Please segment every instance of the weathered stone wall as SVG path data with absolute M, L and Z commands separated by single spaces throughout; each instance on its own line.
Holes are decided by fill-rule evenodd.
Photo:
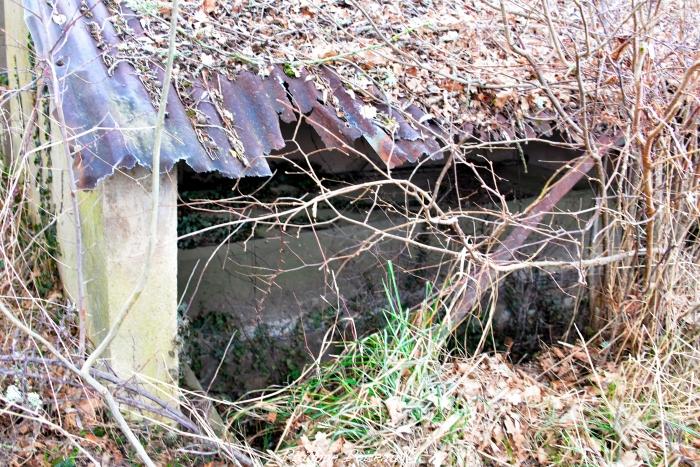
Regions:
M 211 246 L 179 251 L 179 286 L 190 333 L 184 336 L 186 355 L 205 387 L 210 384 L 219 364 L 223 360 L 212 389 L 235 394 L 266 386 L 293 376 L 318 353 L 327 330 L 338 319 L 348 338 L 375 328 L 382 323 L 381 309 L 386 302 L 383 286 L 388 260 L 396 263 L 403 300 L 410 305 L 419 303 L 424 297 L 426 279 L 436 279 L 436 266 L 445 259 L 436 254 L 409 249 L 398 241 L 384 241 L 339 267 L 340 263 L 331 263 L 328 268 L 320 267 L 324 259 L 355 250 L 372 233 L 365 227 L 343 225 L 318 231 L 270 231 L 263 237 L 216 247 Z M 527 352 L 537 347 L 540 339 L 559 339 L 571 323 L 580 325 L 583 314 L 576 308 L 584 296 L 576 270 L 525 270 L 508 275 L 500 285 L 494 308 L 484 299 L 482 316 L 471 324 L 471 332 L 481 332 L 490 318 L 500 343 L 510 339 L 517 344 L 513 351 Z M 576 220 L 571 216 L 559 214 L 545 220 L 561 237 L 540 252 L 537 234 L 524 253 L 533 254 L 538 250 L 537 259 L 573 260 L 586 246 L 587 238 L 578 232 L 587 215 Z M 582 210 L 593 205 L 593 194 L 588 191 L 571 193 L 556 208 L 562 212 Z M 389 227 L 399 221 L 385 216 L 374 217 L 370 223 L 378 229 Z M 483 233 L 477 224 L 465 222 L 463 226 L 467 234 L 478 235 Z M 509 202 L 508 208 L 516 213 L 531 200 Z
M 206 387 L 210 382 L 221 358 L 225 360 L 213 388 L 230 388 L 232 382 L 239 390 L 260 388 L 287 375 L 294 375 L 311 356 L 317 354 L 327 330 L 337 320 L 348 337 L 377 326 L 384 297 L 383 285 L 387 262 L 391 260 L 404 267 L 415 266 L 418 258 L 397 241 L 384 241 L 380 245 L 344 262 L 335 261 L 324 267 L 324 259 L 352 252 L 372 234 L 364 227 L 345 225 L 316 231 L 271 232 L 263 238 L 229 244 L 222 247 L 204 247 L 179 251 L 179 282 L 189 327 L 188 347 L 193 368 Z M 392 226 L 391 221 L 374 219 L 373 224 L 377 229 Z M 226 345 L 230 347 L 224 356 Z

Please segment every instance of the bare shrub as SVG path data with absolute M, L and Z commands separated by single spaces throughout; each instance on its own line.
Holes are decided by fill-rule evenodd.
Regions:
M 414 337 L 436 326 L 444 333 L 473 318 L 481 324 L 476 349 L 486 349 L 504 309 L 527 319 L 528 307 L 516 311 L 500 297 L 503 282 L 526 283 L 533 271 L 552 279 L 554 291 L 564 270 L 575 273 L 575 304 L 586 298 L 590 314 L 588 331 L 573 321 L 564 334 L 576 343 L 576 352 L 558 356 L 554 365 L 542 364 L 544 375 L 567 382 L 566 390 L 578 395 L 580 379 L 568 380 L 553 369 L 579 357 L 596 399 L 584 399 L 569 418 L 546 426 L 523 445 L 544 463 L 554 454 L 537 451 L 549 442 L 568 443 L 564 461 L 615 462 L 638 442 L 644 442 L 646 459 L 670 462 L 680 459 L 674 448 L 690 450 L 698 428 L 698 392 L 696 376 L 698 356 L 700 172 L 698 168 L 698 63 L 692 52 L 698 34 L 684 21 L 694 10 L 684 2 L 566 2 L 566 7 L 535 9 L 522 1 L 482 2 L 490 40 L 513 72 L 507 83 L 472 82 L 461 77 L 474 66 L 455 55 L 456 74 L 420 57 L 416 45 L 400 49 L 394 34 L 387 34 L 358 2 L 351 2 L 366 20 L 365 31 L 374 31 L 384 60 L 404 70 L 415 67 L 420 76 L 447 79 L 454 90 L 444 93 L 444 100 L 462 113 L 442 113 L 441 150 L 404 170 L 391 167 L 366 148 L 337 141 L 334 151 L 361 163 L 365 172 L 360 182 L 319 169 L 328 153 L 302 146 L 297 136 L 306 123 L 322 124 L 289 103 L 299 119 L 288 140 L 289 151 L 269 156 L 280 169 L 308 180 L 301 192 L 280 195 L 262 183 L 253 189 L 239 181 L 228 198 L 187 202 L 186 209 L 226 216 L 229 220 L 181 234 L 181 241 L 229 228 L 228 233 L 217 239 L 222 250 L 235 235 L 244 246 L 259 232 L 275 232 L 282 245 L 297 234 L 354 228 L 365 232 L 359 241 L 315 262 L 258 269 L 256 275 L 272 289 L 279 275 L 302 267 L 325 271 L 328 304 L 342 311 L 345 304 L 338 285 L 349 262 L 363 255 L 396 260 L 398 274 L 434 284 L 404 319 Z M 56 217 L 28 220 L 31 189 L 28 176 L 31 157 L 54 145 L 32 147 L 39 116 L 45 117 L 44 98 L 60 102 L 60 84 L 54 76 L 52 83 L 38 82 L 36 103 L 22 130 L 21 145 L 3 167 L 1 212 L 3 336 L 0 374 L 14 382 L 3 387 L 3 427 L 14 439 L 32 429 L 35 435 L 57 434 L 71 441 L 84 459 L 95 462 L 93 451 L 123 452 L 119 446 L 77 434 L 88 424 L 119 425 L 144 460 L 150 457 L 116 408 L 117 402 L 148 413 L 157 413 L 181 425 L 179 453 L 214 456 L 245 464 L 258 463 L 257 453 L 231 435 L 211 404 L 237 421 L 245 413 L 265 422 L 260 408 L 290 391 L 281 387 L 237 402 L 213 399 L 202 390 L 182 391 L 182 410 L 169 413 L 161 401 L 92 366 L 82 346 L 85 325 L 82 307 L 66 303 L 55 284 L 51 230 Z M 535 125 L 523 115 L 537 106 L 549 108 L 556 135 L 547 144 L 570 151 L 571 160 L 563 164 L 529 205 L 519 209 L 490 156 L 501 149 L 515 155 L 526 177 L 528 148 L 543 141 L 526 131 Z M 478 132 L 464 138 L 462 115 L 473 108 L 475 115 L 490 107 L 507 110 L 513 124 L 505 139 L 481 141 Z M 444 346 L 426 353 L 402 355 L 397 365 L 428 368 L 436 385 L 445 357 Z M 595 191 L 594 202 L 563 213 L 557 204 L 576 185 L 586 184 Z M 291 70 L 336 61 L 345 71 L 355 69 L 352 51 L 285 63 Z M 291 383 L 290 388 L 321 372 L 320 356 Z M 587 417 L 600 421 L 603 416 L 611 431 L 604 436 L 586 427 Z M 387 399 L 373 407 L 391 422 Z M 296 407 L 285 423 L 283 440 L 294 427 Z M 400 245 L 390 259 L 381 254 L 388 242 Z M 28 89 L 3 95 L 3 102 L 30 93 Z M 374 436 L 391 432 L 383 424 L 367 432 Z M 465 452 L 471 453 L 475 440 L 459 440 Z M 475 375 L 480 377 L 502 363 L 494 361 Z M 482 412 L 484 423 L 507 423 Z M 478 454 L 499 457 L 492 445 Z M 420 265 L 400 260 L 424 255 Z M 458 101 L 466 92 L 477 104 Z M 611 441 L 604 451 L 595 436 Z M 51 84 L 51 97 L 41 95 L 46 84 Z M 62 127 L 64 141 L 75 130 Z M 412 386 L 422 398 L 426 386 Z M 331 329 L 322 350 L 331 346 Z M 61 417 L 80 413 L 65 424 Z M 534 291 L 518 290 L 512 293 L 524 296 Z M 374 222 L 378 217 L 386 221 L 380 228 Z M 41 78 L 51 70 L 38 68 Z M 138 406 L 146 395 L 149 406 Z M 438 310 L 426 319 L 426 309 Z M 25 451 L 10 456 L 36 455 Z M 377 96 L 363 95 L 376 104 Z

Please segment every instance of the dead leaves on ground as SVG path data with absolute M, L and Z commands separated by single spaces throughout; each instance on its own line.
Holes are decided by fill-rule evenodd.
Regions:
M 480 357 L 477 365 L 469 360 L 453 362 L 452 374 L 447 376 L 458 380 L 457 392 L 465 399 L 473 414 L 469 424 L 472 428 L 464 435 L 479 451 L 501 462 L 511 463 L 515 461 L 519 463 L 531 460 L 533 447 L 529 440 L 529 433 L 533 425 L 531 414 L 533 408 L 543 405 L 547 389 L 545 385 L 535 380 L 533 376 L 523 369 L 516 368 L 505 362 L 501 355 Z
M 340 465 L 399 465 L 401 454 L 431 466 L 454 465 L 480 465 L 480 458 L 508 465 L 548 465 L 558 459 L 573 464 L 587 460 L 605 461 L 604 452 L 613 458 L 615 467 L 639 465 L 656 448 L 641 439 L 630 439 L 611 448 L 604 445 L 615 440 L 615 431 L 598 435 L 589 433 L 590 425 L 614 423 L 604 417 L 615 417 L 606 411 L 605 398 L 612 389 L 621 399 L 629 396 L 616 367 L 604 361 L 595 349 L 566 344 L 543 351 L 536 361 L 513 366 L 501 355 L 485 355 L 450 360 L 442 368 L 440 386 L 452 388 L 450 392 L 441 396 L 451 401 L 449 407 L 444 407 L 441 420 L 432 423 L 426 413 L 420 421 L 412 417 L 413 404 L 400 394 L 381 400 L 369 400 L 370 405 L 386 414 L 371 440 L 382 439 L 369 447 L 366 439 L 353 444 L 342 437 L 334 438 L 332 422 L 320 429 L 311 418 L 299 425 L 297 446 L 285 449 L 284 460 L 294 465 L 320 465 L 330 467 Z M 574 441 L 592 458 L 583 458 L 576 448 L 566 445 L 565 431 L 581 438 Z M 616 421 L 632 427 L 636 420 L 628 420 L 621 411 Z M 435 400 L 423 401 L 427 406 L 442 407 L 437 395 Z M 591 371 L 591 363 L 595 365 L 596 371 Z
M 218 0 L 203 0 L 202 5 L 201 7 L 204 12 L 208 14 L 215 12 L 218 5 Z
M 46 364 L 35 360 L 38 356 L 29 354 L 24 361 L 20 358 L 18 362 L 7 360 L 1 362 L 7 372 L 22 368 L 15 377 L 0 377 L 0 456 L 4 465 L 50 466 L 76 457 L 76 444 L 78 444 L 104 465 L 121 465 L 125 459 L 122 449 L 113 436 L 106 434 L 112 430 L 110 422 L 105 419 L 106 408 L 102 399 L 90 389 L 81 386 L 72 373 L 63 366 L 54 364 L 48 359 Z M 9 388 L 13 388 L 14 394 L 9 394 Z M 72 438 L 74 442 L 69 442 L 68 437 Z M 10 351 L 3 355 L 12 355 Z

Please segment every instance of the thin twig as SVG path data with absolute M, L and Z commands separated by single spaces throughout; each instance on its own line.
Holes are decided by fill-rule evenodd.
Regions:
M 0 312 L 14 325 L 30 337 L 44 345 L 49 351 L 53 355 L 62 362 L 65 367 L 80 377 L 104 399 L 122 432 L 143 462 L 150 467 L 157 466 L 146 452 L 143 446 L 131 429 L 120 411 L 119 405 L 108 388 L 103 385 L 92 376 L 89 371 L 84 371 L 76 366 L 71 362 L 45 338 L 33 330 L 13 314 L 4 302 L 0 301 Z
M 505 7 L 502 0 L 500 1 L 502 17 L 504 25 L 504 32 L 507 43 L 509 47 L 512 51 L 526 59 L 531 66 L 536 76 L 547 96 L 557 112 L 566 122 L 576 135 L 580 137 L 583 135 L 582 129 L 574 122 L 569 114 L 564 110 L 562 105 L 558 98 L 553 93 L 549 84 L 542 74 L 539 66 L 530 53 L 515 44 L 511 36 L 509 23 L 507 19 Z
M 642 168 L 642 190 L 644 198 L 647 220 L 646 227 L 645 225 L 647 248 L 650 252 L 645 263 L 645 284 L 648 284 L 651 276 L 653 260 L 653 256 L 651 252 L 654 247 L 654 219 L 656 212 L 653 194 L 653 183 L 652 179 L 653 169 L 653 163 L 651 155 L 651 151 L 660 134 L 667 126 L 671 120 L 676 114 L 681 102 L 687 88 L 696 78 L 696 74 L 700 68 L 700 59 L 686 70 L 681 83 L 667 108 L 663 117 L 645 138 L 640 134 L 639 137 L 643 144 L 641 156 Z
M 84 275 L 83 248 L 83 236 L 77 184 L 73 164 L 73 158 L 70 152 L 68 129 L 65 118 L 61 86 L 55 66 L 56 60 L 55 55 L 57 48 L 52 48 L 46 63 L 46 68 L 49 73 L 52 92 L 52 100 L 55 106 L 56 116 L 63 143 L 62 147 L 70 195 L 71 208 L 74 216 L 73 224 L 77 255 L 76 263 L 77 285 L 77 306 L 80 320 L 79 329 L 79 345 L 78 350 L 81 356 L 85 353 L 87 334 L 87 318 L 88 314 L 86 298 L 86 284 Z M 51 19 L 44 16 L 44 9 L 41 9 L 42 24 L 46 31 L 46 35 L 50 37 L 49 30 Z

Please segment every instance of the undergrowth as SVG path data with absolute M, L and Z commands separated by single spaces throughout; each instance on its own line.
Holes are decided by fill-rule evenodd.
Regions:
M 387 324 L 383 329 L 356 341 L 346 342 L 343 350 L 312 372 L 302 381 L 289 387 L 283 394 L 252 407 L 250 411 L 237 412 L 232 419 L 239 422 L 254 416 L 271 423 L 253 437 L 262 439 L 261 449 L 276 451 L 271 460 L 282 465 L 288 462 L 294 465 L 315 459 L 321 462 L 330 455 L 348 462 L 359 457 L 393 463 L 411 462 L 422 455 L 432 456 L 436 453 L 432 445 L 418 446 L 432 434 L 440 432 L 439 440 L 454 440 L 449 457 L 460 465 L 470 458 L 470 446 L 465 444 L 458 450 L 459 433 L 468 427 L 470 408 L 456 392 L 457 386 L 443 377 L 444 366 L 449 356 L 447 345 L 450 330 L 438 317 L 438 307 L 426 302 L 419 313 L 413 313 L 402 304 L 393 268 L 390 263 L 385 288 L 388 304 L 383 312 Z M 407 444 L 413 444 L 413 449 L 405 449 Z M 303 446 L 305 451 L 299 451 L 296 446 Z
M 394 272 L 390 264 L 386 287 L 385 329 L 353 342 L 346 342 L 343 350 L 274 397 L 264 398 L 232 414 L 231 420 L 253 445 L 269 454 L 263 457 L 272 465 L 656 465 L 663 464 L 690 465 L 698 459 L 698 385 L 696 380 L 698 324 L 680 320 L 661 340 L 666 344 L 662 349 L 650 339 L 644 351 L 613 358 L 609 342 L 601 340 L 545 347 L 529 364 L 512 365 L 503 354 L 468 355 L 450 345 L 451 332 L 440 318 L 437 303 L 426 300 L 421 308 L 412 312 L 402 306 Z
M 493 93 L 479 85 L 440 82 L 430 111 L 481 121 L 485 110 L 513 111 L 514 123 L 556 121 L 553 150 L 567 134 L 575 143 L 562 145 L 583 154 L 579 164 L 569 160 L 526 211 L 511 211 L 495 179 L 500 178 L 487 156 L 477 164 L 475 150 L 503 148 L 518 152 L 526 164 L 537 156 L 525 152 L 532 138 L 510 144 L 477 131 L 472 138 L 444 146 L 446 163 L 429 191 L 366 158 L 363 165 L 374 167 L 379 180 L 330 182 L 315 171 L 306 152 L 290 165 L 311 182 L 307 186 L 289 178 L 283 191 L 263 187 L 215 206 L 190 200 L 180 221 L 181 246 L 196 246 L 195 235 L 206 244 L 236 239 L 230 214 L 246 237 L 262 229 L 287 228 L 294 219 L 303 218 L 303 227 L 369 224 L 372 209 L 402 219 L 333 259 L 369 252 L 387 238 L 442 255 L 438 268 L 446 292 L 427 289 L 424 305 L 410 310 L 402 304 L 394 270 L 389 268 L 384 329 L 358 340 L 341 343 L 341 351 L 323 361 L 320 356 L 289 385 L 266 390 L 235 402 L 211 397 L 206 390 L 179 390 L 179 405 L 170 413 L 155 403 L 143 409 L 144 395 L 104 367 L 90 374 L 68 369 L 83 364 L 86 356 L 75 337 L 88 325 L 61 291 L 55 271 L 59 262 L 54 226 L 65 212 L 50 214 L 47 188 L 53 169 L 38 128 L 6 128 L 16 141 L 0 180 L 0 462 L 9 465 L 137 465 L 137 448 L 165 466 L 243 462 L 248 465 L 472 465 L 691 466 L 700 463 L 700 293 L 698 87 L 700 68 L 684 11 L 695 11 L 683 2 L 574 2 L 564 5 L 572 18 L 540 17 L 539 47 L 526 42 L 538 2 L 484 2 L 482 21 L 453 21 L 418 33 L 444 37 L 432 52 L 483 43 L 456 32 L 474 33 L 472 25 L 497 45 L 478 52 L 503 54 L 503 66 L 520 77 L 518 85 Z M 569 268 L 588 297 L 591 317 L 582 330 L 572 320 L 570 340 L 547 344 L 527 362 L 513 363 L 506 352 L 469 354 L 451 347 L 452 329 L 442 316 L 494 316 L 477 309 L 484 293 L 496 294 L 506 275 L 535 269 Z M 571 232 L 542 217 L 556 210 L 559 197 L 581 179 L 585 165 L 596 206 L 567 213 L 577 221 Z M 401 54 L 387 59 L 406 73 L 406 86 L 422 88 L 436 70 L 420 68 L 430 51 L 416 42 L 390 40 L 386 45 Z M 448 172 L 459 165 L 473 172 L 491 202 L 470 204 Z M 541 260 L 535 252 L 560 241 L 574 246 L 566 261 Z M 342 2 L 331 9 L 344 15 L 351 3 L 367 20 L 366 31 L 383 32 L 358 2 Z M 490 74 L 496 67 L 470 59 L 461 66 L 465 76 L 475 72 Z M 348 60 L 353 52 L 334 65 L 364 74 L 389 68 L 372 65 L 369 71 Z M 128 2 L 144 14 L 160 14 L 155 1 Z M 35 106 L 36 115 L 60 110 L 46 101 Z M 363 213 L 362 221 L 340 211 L 351 205 Z M 439 203 L 453 188 L 458 207 Z M 134 416 L 129 426 L 118 426 L 121 410 Z M 417 127 L 437 125 L 438 115 L 430 114 Z M 480 344 L 491 338 L 493 327 L 483 326 Z M 555 51 L 560 63 L 540 68 Z M 193 54 L 189 60 L 200 73 L 201 55 Z M 161 21 L 150 22 L 152 32 L 164 32 Z M 236 23 L 258 20 L 236 12 Z M 330 270 L 331 257 L 312 265 Z M 317 217 L 319 204 L 334 217 Z M 49 20 L 56 24 L 66 20 L 58 13 Z M 33 174 L 29 164 L 40 164 L 39 175 Z M 464 105 L 477 112 L 452 112 Z M 449 12 L 453 5 L 442 2 L 440 11 Z M 45 67 L 37 78 L 55 74 Z M 379 109 L 362 105 L 364 115 Z M 358 29 L 347 25 L 332 34 Z M 121 407 L 106 406 L 115 396 Z M 34 194 L 33 181 L 45 186 Z M 80 261 L 62 267 L 81 269 Z M 363 155 L 347 145 L 348 154 Z M 195 12 L 201 2 L 188 2 Z

